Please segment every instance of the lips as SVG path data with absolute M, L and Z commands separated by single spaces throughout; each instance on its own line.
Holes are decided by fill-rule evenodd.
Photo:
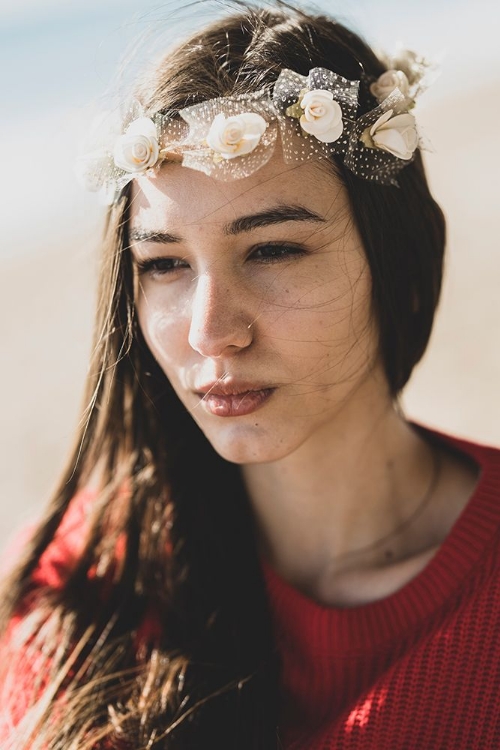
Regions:
M 197 395 L 201 397 L 201 405 L 211 414 L 221 417 L 232 417 L 243 416 L 254 412 L 267 402 L 276 389 L 272 387 L 261 387 L 240 382 L 225 383 L 220 381 L 212 384 L 196 389 Z

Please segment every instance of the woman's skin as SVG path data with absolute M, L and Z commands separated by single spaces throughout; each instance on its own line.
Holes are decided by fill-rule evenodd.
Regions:
M 477 467 L 423 440 L 394 407 L 378 352 L 377 327 L 370 303 L 371 280 L 361 241 L 351 217 L 346 191 L 324 165 L 312 161 L 289 167 L 277 151 L 267 165 L 248 178 L 225 183 L 176 164 L 164 165 L 157 175 L 135 179 L 130 224 L 132 254 L 136 264 L 136 293 L 139 322 L 149 347 L 179 396 L 217 451 L 228 460 L 240 464 L 257 522 L 259 548 L 283 578 L 317 600 L 329 605 L 352 606 L 387 596 L 416 575 L 431 558 L 467 502 L 477 480 Z M 432 480 L 436 450 L 440 459 L 439 477 L 430 501 L 408 526 L 381 545 L 370 547 L 399 527 L 418 508 Z

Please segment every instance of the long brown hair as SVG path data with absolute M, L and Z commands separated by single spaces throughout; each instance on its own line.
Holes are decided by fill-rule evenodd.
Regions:
M 3 589 L 1 614 L 4 629 L 17 610 L 26 620 L 22 638 L 0 665 L 2 684 L 36 658 L 38 680 L 31 681 L 33 705 L 27 709 L 10 746 L 20 748 L 82 749 L 99 747 L 152 748 L 202 748 L 269 750 L 279 747 L 279 673 L 265 591 L 255 543 L 254 521 L 237 467 L 218 456 L 179 401 L 144 342 L 134 309 L 134 277 L 128 243 L 129 190 L 125 190 L 120 202 L 109 211 L 104 239 L 95 338 L 86 394 L 84 417 L 70 459 L 45 517 Z M 377 77 L 385 69 L 370 48 L 356 35 L 330 18 L 310 15 L 280 3 L 274 8 L 244 7 L 199 31 L 165 57 L 139 88 L 146 111 L 174 114 L 184 107 L 202 100 L 257 90 L 271 85 L 285 66 L 305 75 L 311 67 L 324 66 L 348 78 Z M 353 215 L 362 237 L 373 280 L 373 307 L 379 323 L 381 351 L 391 392 L 397 396 L 426 347 L 440 291 L 445 229 L 442 213 L 429 193 L 419 153 L 415 161 L 399 174 L 400 188 L 378 186 L 354 177 L 338 160 L 332 165 L 347 187 Z M 99 483 L 81 534 L 81 548 L 58 588 L 36 586 L 32 576 L 79 491 L 90 483 L 98 468 Z M 365 85 L 360 100 L 360 113 L 376 106 Z

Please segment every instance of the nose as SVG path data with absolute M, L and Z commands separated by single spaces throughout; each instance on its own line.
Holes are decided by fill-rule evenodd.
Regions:
M 253 339 L 252 326 L 252 317 L 245 312 L 244 296 L 241 289 L 236 288 L 235 283 L 227 279 L 216 279 L 213 275 L 203 274 L 196 279 L 196 289 L 192 297 L 191 317 L 188 340 L 191 347 L 205 357 L 219 357 L 234 353 L 249 346 Z

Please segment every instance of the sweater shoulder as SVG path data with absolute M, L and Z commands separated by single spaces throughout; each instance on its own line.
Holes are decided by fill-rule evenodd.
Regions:
M 73 497 L 52 541 L 41 556 L 31 576 L 31 585 L 28 592 L 17 605 L 0 638 L 0 701 L 2 708 L 0 719 L 0 748 L 9 747 L 15 728 L 27 714 L 35 699 L 43 690 L 47 664 L 43 651 L 34 635 L 39 633 L 43 622 L 37 623 L 40 616 L 40 596 L 62 589 L 83 548 L 89 508 L 98 493 L 88 489 L 82 489 Z M 18 561 L 37 530 L 37 523 L 29 523 L 17 532 L 4 553 L 1 566 L 3 575 L 7 575 Z
M 32 574 L 32 581 L 35 587 L 46 587 L 54 589 L 60 589 L 78 558 L 83 548 L 85 540 L 85 531 L 88 521 L 89 510 L 97 495 L 97 491 L 89 488 L 83 488 L 75 494 L 68 507 L 53 539 L 41 556 Z M 7 546 L 0 563 L 0 570 L 3 577 L 15 566 L 26 547 L 30 542 L 38 527 L 38 523 L 32 521 L 17 531 Z

